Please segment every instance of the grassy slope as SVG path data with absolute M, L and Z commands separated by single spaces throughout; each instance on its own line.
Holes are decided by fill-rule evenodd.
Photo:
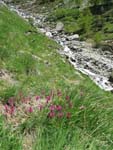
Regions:
M 72 118 L 65 124 L 66 120 L 61 120 L 59 123 L 54 120 L 50 121 L 43 114 L 39 114 L 31 115 L 27 121 L 21 126 L 23 128 L 18 127 L 18 129 L 15 133 L 11 126 L 6 128 L 2 117 L 0 123 L 0 149 L 5 150 L 11 149 L 14 150 L 22 150 L 21 143 L 22 145 L 21 139 L 26 137 L 23 131 L 33 135 L 35 130 L 35 136 L 31 137 L 34 139 L 32 150 L 64 150 L 62 149 L 70 150 L 82 150 L 86 149 L 91 150 L 113 150 L 113 138 L 112 134 L 113 130 L 113 118 L 112 120 L 113 114 L 113 95 L 104 91 L 100 89 L 85 76 L 76 74 L 78 73 L 67 63 L 69 62 L 63 63 L 64 58 L 62 59 L 56 51 L 59 47 L 57 44 L 39 33 L 36 33 L 36 30 L 27 23 L 20 18 L 15 14 L 3 7 L 0 7 L 0 68 L 8 70 L 13 76 L 13 80 L 16 81 L 16 84 L 12 85 L 6 80 L 0 80 L 0 96 L 2 101 L 7 101 L 9 97 L 16 94 L 20 89 L 24 91 L 27 95 L 33 95 L 39 93 L 39 91 L 43 89 L 48 91 L 50 89 L 61 89 L 66 96 L 66 90 L 71 97 L 74 107 L 72 110 Z M 32 29 L 32 33 L 27 35 L 26 32 Z M 79 109 L 82 105 L 86 109 Z M 39 58 L 33 58 L 34 54 Z

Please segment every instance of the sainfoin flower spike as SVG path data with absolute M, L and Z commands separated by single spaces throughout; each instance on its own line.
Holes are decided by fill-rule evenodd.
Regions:
M 62 106 L 61 105 L 57 105 L 56 108 L 57 111 L 61 111 L 62 110 Z
M 55 113 L 53 112 L 49 112 L 48 117 L 51 118 L 55 117 Z
M 51 100 L 51 96 L 46 96 L 46 103 L 47 103 Z
M 29 113 L 32 113 L 33 112 L 33 108 L 31 107 L 29 107 L 28 110 Z
M 49 109 L 51 110 L 49 111 L 54 111 L 56 109 L 56 105 L 50 105 Z
M 36 96 L 36 99 L 37 101 L 40 100 L 40 96 Z

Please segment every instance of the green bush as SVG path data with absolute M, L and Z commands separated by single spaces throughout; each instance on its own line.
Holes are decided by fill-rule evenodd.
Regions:
M 106 23 L 104 26 L 104 31 L 108 33 L 113 33 L 113 24 L 110 23 Z
M 82 29 L 84 33 L 86 33 L 90 32 L 91 28 L 92 28 L 93 18 L 93 17 L 89 9 L 87 9 L 82 12 L 81 13 L 79 19 L 77 21 L 81 29 Z
M 65 32 L 70 33 L 77 33 L 80 29 L 79 25 L 76 23 L 72 23 L 65 25 L 65 29 L 64 27 Z
M 58 9 L 52 14 L 54 15 L 52 15 L 55 20 L 64 18 L 65 17 L 69 17 L 70 16 L 75 19 L 77 19 L 79 16 L 79 10 L 77 9 L 68 9 L 60 8 L 62 9 Z
M 94 36 L 95 47 L 99 47 L 100 43 L 102 40 L 102 34 L 99 32 L 97 32 Z

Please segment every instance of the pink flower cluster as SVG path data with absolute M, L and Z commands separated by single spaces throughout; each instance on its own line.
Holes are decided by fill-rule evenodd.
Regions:
M 47 110 L 47 114 L 48 118 L 65 118 L 70 119 L 71 117 L 71 109 L 73 108 L 73 104 L 68 95 L 66 96 L 60 91 L 62 90 L 57 90 L 55 91 L 51 90 L 49 94 L 47 96 L 45 91 L 40 92 L 42 93 L 36 96 L 26 97 L 25 97 L 23 93 L 19 93 L 17 97 L 10 98 L 6 104 L 4 105 L 4 109 L 5 115 L 10 114 L 8 115 L 13 116 L 15 113 L 16 112 L 20 110 L 19 108 L 21 107 L 21 110 L 27 114 L 31 114 L 36 111 L 36 108 L 39 111 L 41 111 L 45 109 Z M 23 105 L 24 107 L 21 106 Z
M 63 109 L 61 105 L 55 105 L 53 104 L 49 106 L 49 111 L 51 112 L 48 113 L 48 117 L 51 118 L 55 117 L 56 116 L 59 118 L 63 117 L 63 112 L 62 111 Z
M 70 114 L 69 110 L 70 112 L 73 107 L 73 103 L 71 101 L 69 96 L 68 95 L 64 97 L 63 93 L 59 90 L 58 89 L 56 95 L 54 92 L 54 96 L 56 96 L 52 101 L 51 97 L 48 102 L 47 100 L 48 108 L 48 112 L 49 110 L 48 117 L 49 118 L 62 118 L 66 117 L 67 119 L 71 118 L 71 112 Z M 53 100 L 56 99 L 57 99 L 57 102 Z
M 4 105 L 4 109 L 6 116 L 8 114 L 13 115 L 15 111 L 15 109 L 14 98 L 10 98 L 8 101 L 8 103 Z

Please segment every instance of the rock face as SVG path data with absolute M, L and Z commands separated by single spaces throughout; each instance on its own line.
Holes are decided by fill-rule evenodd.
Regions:
M 80 35 L 76 34 L 70 36 L 66 35 L 63 31 L 64 24 L 62 22 L 58 22 L 55 28 L 48 27 L 46 20 L 45 22 L 46 15 L 34 14 L 31 12 L 27 12 L 18 8 L 19 7 L 11 6 L 10 5 L 10 9 L 17 12 L 17 13 L 25 19 L 27 20 L 27 18 L 31 17 L 33 20 L 35 26 L 38 27 L 38 30 L 47 36 L 50 37 L 58 43 L 64 48 L 58 52 L 62 55 L 65 55 L 66 57 L 69 61 L 76 69 L 89 76 L 98 86 L 107 91 L 113 90 L 113 78 L 111 75 L 113 68 L 113 51 L 105 48 L 105 50 L 92 48 L 91 46 L 92 45 L 82 41 L 79 41 L 79 36 Z M 41 24 L 41 28 L 40 26 Z
M 56 31 L 58 31 L 59 32 L 63 30 L 64 26 L 65 25 L 61 22 L 58 22 L 56 26 Z

